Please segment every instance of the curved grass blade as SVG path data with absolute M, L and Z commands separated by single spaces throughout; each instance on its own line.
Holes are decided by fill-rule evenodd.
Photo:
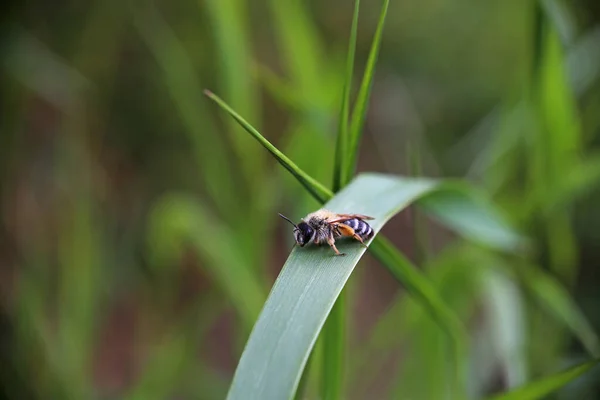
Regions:
M 342 105 L 340 115 L 336 147 L 334 171 L 334 185 L 333 189 L 336 193 L 345 184 L 351 179 L 347 176 L 350 172 L 345 166 L 347 165 L 346 159 L 347 155 L 349 138 L 348 125 L 350 102 L 350 96 L 353 77 L 353 70 L 357 36 L 358 20 L 360 4 L 360 0 L 356 0 L 355 5 L 351 29 L 346 68 L 346 76 L 342 96 Z
M 280 164 L 296 177 L 301 184 L 318 200 L 323 203 L 329 199 L 333 194 L 331 191 L 303 171 L 285 155 L 274 146 L 243 118 L 220 98 L 209 90 L 204 90 L 205 95 L 218 104 L 223 109 L 227 112 L 249 133 L 265 147 L 276 159 Z
M 545 398 L 552 393 L 579 377 L 600 363 L 600 359 L 596 359 L 571 368 L 553 375 L 541 379 L 518 388 L 509 392 L 491 397 L 489 400 L 532 400 Z
M 324 328 L 323 333 L 324 356 L 323 361 L 322 393 L 323 398 L 332 400 L 342 398 L 344 370 L 343 369 L 346 346 L 346 323 L 348 311 L 347 296 L 342 292 L 335 304 Z M 346 64 L 346 75 L 342 95 L 342 105 L 340 113 L 335 155 L 333 183 L 333 191 L 337 192 L 350 180 L 346 175 L 350 172 L 345 168 L 348 146 L 348 131 L 350 100 L 350 95 L 353 77 L 353 68 L 354 64 L 360 0 L 355 0 L 355 4 Z
M 389 4 L 389 0 L 384 0 L 379 18 L 378 24 L 369 55 L 366 67 L 354 107 L 352 114 L 349 135 L 349 143 L 347 155 L 348 164 L 344 167 L 346 181 L 341 184 L 345 184 L 350 180 L 354 172 L 358 156 L 358 149 L 364 125 L 375 69 L 381 43 L 383 30 Z
M 322 327 L 337 297 L 366 248 L 356 243 L 340 242 L 339 249 L 347 255 L 337 258 L 330 248 L 310 246 L 293 250 L 275 284 L 255 326 L 237 368 L 228 398 L 232 399 L 253 398 L 273 398 L 284 399 L 293 397 L 298 384 L 306 361 Z M 416 199 L 432 190 L 436 185 L 435 181 L 397 178 L 375 174 L 360 176 L 325 205 L 337 212 L 354 212 L 368 214 L 376 218 L 370 223 L 376 233 L 385 222 Z M 456 320 L 428 281 L 424 279 L 416 269 L 408 267 L 395 271 L 410 283 L 406 285 L 424 300 L 436 320 L 453 332 L 455 340 L 461 342 L 462 329 L 448 320 Z M 379 250 L 389 262 L 409 264 L 405 259 L 395 259 L 396 255 L 385 245 L 379 245 Z
M 247 396 L 261 398 L 288 398 L 293 396 L 305 363 L 328 313 L 349 276 L 365 249 L 355 243 L 340 244 L 340 250 L 348 254 L 344 257 L 334 257 L 330 249 L 309 247 L 293 250 L 273 288 L 250 338 L 238 367 L 229 395 L 230 400 Z M 377 174 L 362 174 L 325 205 L 336 212 L 356 212 L 369 214 L 376 218 L 371 225 L 376 232 L 396 213 L 420 198 L 445 192 L 448 188 L 435 180 L 403 178 Z M 462 364 L 465 347 L 465 336 L 461 324 L 444 302 L 432 284 L 400 253 L 384 239 L 379 238 L 370 244 L 373 252 L 423 305 L 450 338 L 454 372 L 459 383 L 464 371 Z M 459 394 L 461 388 L 454 388 Z

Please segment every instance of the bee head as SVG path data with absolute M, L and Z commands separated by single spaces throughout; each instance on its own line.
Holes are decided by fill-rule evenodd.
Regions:
M 313 235 L 314 231 L 306 222 L 302 222 L 297 225 L 293 223 L 290 219 L 281 214 L 278 215 L 287 221 L 294 226 L 293 232 L 296 243 L 302 247 L 310 241 Z
M 313 235 L 314 231 L 306 222 L 302 222 L 294 228 L 294 236 L 297 243 L 302 247 L 310 241 Z

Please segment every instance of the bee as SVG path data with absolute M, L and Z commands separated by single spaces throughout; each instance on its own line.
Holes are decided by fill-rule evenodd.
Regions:
M 296 243 L 301 247 L 312 241 L 314 244 L 319 245 L 326 242 L 332 248 L 336 255 L 346 255 L 339 252 L 335 245 L 335 240 L 343 236 L 351 237 L 357 240 L 366 247 L 364 241 L 372 238 L 374 232 L 371 226 L 363 220 L 371 220 L 375 218 L 359 214 L 338 214 L 325 209 L 321 209 L 308 215 L 300 221 L 297 225 L 284 215 L 280 214 L 278 215 L 295 226 L 293 232 Z

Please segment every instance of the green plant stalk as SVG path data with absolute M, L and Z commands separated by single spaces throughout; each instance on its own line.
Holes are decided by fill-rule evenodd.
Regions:
M 360 141 L 362 135 L 373 80 L 374 76 L 375 68 L 380 48 L 385 21 L 389 4 L 389 0 L 384 0 L 375 34 L 367 62 L 366 67 L 353 110 L 351 119 L 349 137 L 349 146 L 347 154 L 347 158 L 348 162 L 344 168 L 346 172 L 345 177 L 347 181 L 342 183 L 346 185 L 353 175 L 356 168 L 357 159 Z
M 61 172 L 74 181 L 74 191 L 71 199 L 74 205 L 68 209 L 66 223 L 58 233 L 58 251 L 61 270 L 59 274 L 60 280 L 58 296 L 58 334 L 61 371 L 59 378 L 70 398 L 79 398 L 92 392 L 92 386 L 89 375 L 89 371 L 82 367 L 90 364 L 92 357 L 92 348 L 97 330 L 94 318 L 98 310 L 99 300 L 99 288 L 97 283 L 102 277 L 103 250 L 100 245 L 104 229 L 102 222 L 95 215 L 95 203 L 90 178 L 93 168 L 90 164 L 87 146 L 87 135 L 77 135 L 86 132 L 86 122 L 79 110 L 73 109 L 70 118 L 65 121 L 65 131 L 67 135 L 61 144 Z M 77 175 L 67 171 L 71 165 L 78 165 Z
M 532 139 L 526 149 L 530 165 L 529 172 L 530 189 L 527 197 L 532 206 L 534 217 L 537 223 L 543 255 L 548 258 L 534 260 L 533 265 L 539 262 L 571 286 L 577 269 L 576 250 L 576 241 L 570 225 L 569 211 L 561 208 L 551 215 L 544 217 L 545 208 L 564 172 L 573 167 L 576 156 L 581 151 L 580 134 L 576 109 L 563 66 L 565 62 L 560 40 L 541 3 L 534 4 L 533 24 L 534 28 L 532 67 L 528 95 L 528 104 L 531 108 L 532 122 Z M 547 331 L 548 316 L 535 311 L 530 319 L 532 327 L 530 334 L 538 346 L 532 347 L 531 365 L 532 371 L 546 371 L 547 366 L 557 361 L 556 357 L 560 350 L 565 348 L 567 341 L 566 331 L 558 328 L 553 335 L 544 335 L 540 333 Z
M 319 39 L 317 28 L 312 21 L 305 2 L 298 0 L 290 0 L 283 2 L 279 0 L 272 0 L 268 2 L 270 11 L 273 16 L 275 36 L 281 49 L 290 78 L 303 100 L 308 101 L 314 101 L 320 97 L 323 68 L 322 58 L 324 53 L 323 44 Z
M 219 59 L 218 83 L 233 106 L 250 120 L 259 121 L 261 107 L 256 80 L 247 71 L 252 62 L 252 49 L 248 24 L 248 2 L 244 0 L 208 0 L 199 2 L 205 4 L 215 35 L 215 41 L 217 45 L 217 55 Z M 233 221 L 232 225 L 242 221 L 235 229 L 238 240 L 250 261 L 250 265 L 258 267 L 264 264 L 264 247 L 256 245 L 255 236 L 267 236 L 269 227 L 263 223 L 267 214 L 273 211 L 262 201 L 265 195 L 273 197 L 272 188 L 264 178 L 265 155 L 261 150 L 251 145 L 252 137 L 240 134 L 241 128 L 232 119 L 227 119 L 228 140 L 240 163 L 240 171 L 244 178 L 240 186 L 243 185 L 242 196 L 247 200 L 237 205 L 245 216 L 237 221 Z M 252 233 L 241 226 L 254 226 Z M 221 201 L 220 197 L 215 199 L 216 203 Z
M 321 334 L 324 348 L 323 355 L 323 364 L 321 384 L 321 394 L 323 399 L 331 400 L 344 398 L 343 394 L 344 382 L 344 367 L 345 363 L 347 338 L 346 333 L 347 325 L 348 303 L 348 297 L 347 292 L 344 288 L 338 297 L 326 321 Z
M 347 338 L 345 334 L 347 326 L 348 306 L 347 290 L 342 290 L 327 320 L 322 333 L 324 349 L 323 355 L 322 398 L 329 400 L 343 399 L 345 354 L 347 342 Z M 348 148 L 348 131 L 350 100 L 350 94 L 352 85 L 354 60 L 355 56 L 360 0 L 356 0 L 353 14 L 346 66 L 346 75 L 342 93 L 342 103 L 339 120 L 339 126 L 336 144 L 333 183 L 333 193 L 338 191 L 349 182 L 347 163 L 346 159 Z
M 215 38 L 218 48 L 219 66 L 219 82 L 231 104 L 249 119 L 253 120 L 260 115 L 256 84 L 251 75 L 245 72 L 252 62 L 251 47 L 248 39 L 249 35 L 245 18 L 247 14 L 245 0 L 209 0 L 204 2 L 209 13 L 215 33 Z M 236 130 L 240 128 L 232 121 L 228 121 L 230 130 L 232 146 L 242 164 L 241 172 L 245 175 L 245 182 L 255 182 L 257 177 L 261 176 L 263 160 L 260 153 L 249 145 L 250 138 L 244 135 L 237 135 Z
M 333 191 L 337 193 L 351 178 L 347 175 L 352 172 L 345 167 L 349 164 L 346 160 L 348 148 L 349 136 L 348 126 L 349 122 L 350 97 L 353 78 L 353 70 L 355 55 L 358 23 L 360 0 L 356 0 L 355 5 L 351 29 L 346 66 L 346 78 L 344 84 L 342 96 L 342 105 L 339 120 L 339 126 L 336 144 L 335 163 L 334 168 Z
M 202 104 L 199 92 L 201 87 L 198 81 L 196 72 L 185 48 L 155 7 L 149 3 L 142 9 L 134 8 L 134 25 L 155 58 L 157 63 L 164 70 L 164 81 L 183 123 L 199 167 L 198 172 L 201 176 L 207 191 L 212 199 L 219 199 L 214 202 L 222 217 L 230 222 L 238 221 L 244 213 L 239 211 L 239 199 L 241 194 L 238 188 L 229 177 L 233 175 L 231 171 L 231 163 L 223 161 L 227 158 L 226 144 L 222 137 L 217 134 L 211 118 L 207 116 L 206 107 Z M 214 171 L 220 171 L 222 174 L 215 174 Z

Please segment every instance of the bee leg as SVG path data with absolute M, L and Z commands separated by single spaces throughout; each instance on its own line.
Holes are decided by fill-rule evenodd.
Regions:
M 336 225 L 336 229 L 342 234 L 340 235 L 352 237 L 356 240 L 360 242 L 364 247 L 367 247 L 364 243 L 363 239 L 357 234 L 356 233 L 354 229 L 347 225 L 343 224 Z
M 330 246 L 334 251 L 337 254 L 335 255 L 342 256 L 346 254 L 344 253 L 340 253 L 339 251 L 335 245 L 335 241 L 332 236 L 327 240 Z

